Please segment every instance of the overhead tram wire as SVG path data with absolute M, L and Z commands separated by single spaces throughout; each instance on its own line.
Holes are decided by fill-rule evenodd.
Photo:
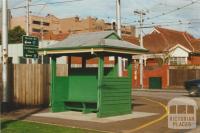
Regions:
M 153 23 L 155 22 L 149 23 L 147 23 L 143 25 L 147 25 L 160 24 L 167 24 L 180 23 L 180 24 L 183 23 L 199 23 L 200 21 L 183 21 L 179 20 L 181 21 L 178 20 L 178 21 L 164 22 L 159 22 Z
M 165 26 L 169 26 L 182 25 L 189 25 L 194 24 L 190 22 L 188 23 L 181 23 L 167 24 L 163 24 L 159 25 L 161 24 L 149 25 L 145 25 L 142 27 L 136 27 L 137 29 L 142 28 L 152 28 L 157 26 L 160 27 Z M 196 23 L 200 23 L 200 22 L 194 22 Z
M 23 1 L 17 4 L 13 7 L 10 8 L 13 8 L 20 7 L 18 6 L 22 4 L 26 1 Z
M 171 24 L 176 23 L 191 23 L 189 22 L 193 23 L 197 23 L 196 22 L 198 23 L 200 20 L 200 19 L 190 19 L 184 20 L 178 19 L 180 20 L 169 21 L 165 21 L 155 22 L 151 21 L 153 22 L 144 23 L 144 25 L 147 25 L 160 24 L 158 25 L 163 24 L 170 24 L 173 23 Z M 122 24 L 131 24 L 138 25 L 138 22 L 136 21 L 132 22 L 127 22 Z
M 85 1 L 83 0 L 69 0 L 65 1 L 55 2 L 50 2 L 37 4 L 33 4 L 29 5 L 30 7 L 37 6 L 51 5 L 57 4 L 70 3 L 74 2 Z M 18 6 L 20 7 L 11 8 L 11 10 L 13 10 L 22 8 L 26 8 L 26 6 Z
M 148 20 L 153 19 L 159 17 L 167 15 L 177 11 L 185 8 L 192 5 L 197 3 L 200 2 L 200 0 L 195 0 L 197 1 L 193 1 L 188 4 L 185 5 L 172 10 L 165 12 L 155 16 L 147 18 L 145 19 Z

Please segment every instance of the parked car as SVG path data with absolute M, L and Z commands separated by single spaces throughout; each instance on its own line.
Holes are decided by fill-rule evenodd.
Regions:
M 191 80 L 185 81 L 185 85 L 184 83 L 185 88 L 189 93 L 190 96 L 200 96 L 200 79 L 196 80 Z

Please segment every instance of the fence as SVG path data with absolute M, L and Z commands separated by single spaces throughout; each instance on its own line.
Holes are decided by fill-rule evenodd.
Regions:
M 47 105 L 49 104 L 50 86 L 50 65 L 46 64 L 17 64 L 13 65 L 10 65 L 9 68 L 9 88 L 11 88 L 11 101 L 16 105 L 34 106 L 35 105 Z M 66 76 L 67 69 L 66 65 L 57 65 L 58 69 L 57 73 L 60 75 L 65 74 Z M 0 95 L 1 93 L 0 99 L 2 95 L 2 76 L 0 75 Z M 2 73 L 2 67 L 0 64 L 0 74 Z
M 198 66 L 188 66 L 186 67 L 170 67 L 169 70 L 169 86 L 172 88 L 183 88 L 184 86 L 184 82 L 188 80 L 196 79 L 200 79 L 200 67 Z
M 49 75 L 50 70 L 49 69 L 49 65 L 29 64 L 25 65 L 19 64 L 13 66 L 13 90 L 13 99 L 14 103 L 18 104 L 29 105 L 34 105 L 47 104 L 49 100 L 50 74 Z

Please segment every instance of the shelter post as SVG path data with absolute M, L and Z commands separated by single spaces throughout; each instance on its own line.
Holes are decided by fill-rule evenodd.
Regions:
M 50 94 L 52 98 L 51 97 L 50 101 L 51 107 L 53 103 L 53 101 L 52 99 L 54 99 L 54 93 L 55 85 L 56 71 L 56 57 L 54 56 L 52 57 L 51 58 L 51 94 Z M 52 109 L 53 111 L 53 108 Z
M 100 108 L 101 104 L 101 94 L 102 96 L 101 91 L 102 87 L 102 83 L 104 72 L 104 57 L 101 53 L 98 58 L 98 93 L 97 91 L 98 95 L 97 94 L 98 98 L 97 103 L 97 108 L 98 112 L 101 112 L 101 106 Z M 99 114 L 100 113 L 96 114 L 99 115 Z

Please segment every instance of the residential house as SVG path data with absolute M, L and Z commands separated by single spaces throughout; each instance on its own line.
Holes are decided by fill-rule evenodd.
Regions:
M 144 62 L 144 66 L 143 81 L 144 88 L 150 88 L 151 86 L 151 81 L 156 80 L 156 78 L 160 78 L 161 85 L 160 88 L 168 88 L 169 86 L 169 66 L 174 65 L 200 65 L 200 40 L 195 38 L 187 32 L 183 32 L 165 28 L 155 27 L 153 31 L 149 34 L 148 34 L 143 37 L 144 44 L 144 48 L 148 49 L 150 53 L 139 56 L 134 56 L 133 59 L 135 60 L 133 75 L 133 88 L 140 88 L 140 81 L 139 58 L 143 58 Z M 139 45 L 139 41 L 138 38 L 133 37 L 129 36 L 124 36 L 123 38 L 128 41 Z

